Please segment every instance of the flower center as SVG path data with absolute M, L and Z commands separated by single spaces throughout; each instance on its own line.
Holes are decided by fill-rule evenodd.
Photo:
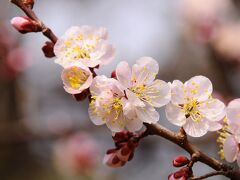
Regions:
M 144 93 L 148 90 L 148 87 L 146 85 L 142 84 L 137 84 L 139 85 L 136 85 L 129 89 L 131 90 L 131 91 L 137 95 L 137 97 L 142 97 Z
M 71 66 L 70 71 L 67 72 L 66 75 L 67 80 L 71 88 L 76 89 L 80 88 L 87 80 L 89 76 L 86 72 L 76 67 L 72 67 Z
M 180 105 L 182 109 L 182 112 L 184 112 L 186 117 L 187 118 L 191 116 L 193 120 L 194 119 L 197 122 L 199 122 L 203 116 L 201 112 L 200 113 L 198 109 L 199 101 L 198 103 L 197 99 L 191 98 L 193 99 L 189 99 L 187 103 L 183 105 Z
M 76 54 L 75 57 L 76 59 L 80 59 L 89 60 L 90 58 L 90 54 L 89 50 L 84 47 L 77 46 L 73 48 L 72 51 L 72 52 Z
M 122 112 L 123 106 L 122 105 L 121 98 L 117 97 L 116 97 L 111 100 L 112 102 L 111 101 L 112 105 L 112 110 L 116 111 L 115 112 L 115 116 L 114 120 L 117 120 Z

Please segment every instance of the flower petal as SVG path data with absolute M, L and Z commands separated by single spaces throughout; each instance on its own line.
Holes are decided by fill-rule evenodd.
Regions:
M 137 118 L 132 118 L 134 119 L 128 119 L 127 121 L 126 128 L 131 132 L 139 131 L 143 126 L 143 121 L 141 121 L 141 120 Z
M 92 105 L 91 104 L 88 110 L 89 116 L 91 121 L 96 125 L 101 125 L 105 124 L 105 120 L 104 122 L 101 117 L 100 117 L 96 111 L 95 107 Z
M 117 65 L 116 72 L 116 74 L 117 78 L 122 85 L 126 88 L 130 87 L 131 86 L 130 82 L 131 84 L 131 79 L 132 75 L 131 70 L 127 62 L 123 61 L 121 62 Z
M 139 84 L 145 84 L 145 85 L 152 82 L 155 78 L 159 70 L 159 66 L 157 62 L 157 61 L 150 57 L 143 57 L 137 60 L 137 64 L 134 64 L 133 67 L 132 71 L 133 75 L 133 79 Z
M 236 160 L 238 151 L 239 151 L 237 142 L 236 141 L 233 136 L 229 136 L 229 138 L 228 136 L 226 140 L 225 140 L 223 148 L 224 152 L 225 159 L 229 162 L 232 162 Z
M 99 61 L 101 62 L 100 65 L 106 65 L 108 64 L 114 59 L 116 51 L 114 47 L 113 46 L 108 44 L 104 44 L 102 47 L 101 51 L 105 53 L 101 56 L 101 57 Z
M 193 137 L 200 137 L 206 134 L 209 128 L 209 125 L 207 120 L 203 119 L 202 119 L 198 122 L 197 122 L 193 120 L 189 117 L 187 120 L 187 121 L 183 126 L 183 127 L 187 134 Z
M 217 99 L 210 99 L 206 101 L 203 101 L 205 102 L 200 103 L 199 107 L 199 111 L 203 114 L 204 118 L 205 116 L 208 120 L 213 121 L 218 121 L 222 120 L 225 115 L 225 107 L 224 103 Z
M 213 89 L 211 81 L 207 78 L 203 76 L 196 76 L 192 78 L 185 83 L 189 99 L 190 98 L 197 98 L 199 102 L 207 100 L 212 93 Z
M 186 118 L 184 113 L 182 112 L 180 107 L 171 103 L 170 103 L 166 106 L 165 113 L 166 111 L 166 116 L 169 121 L 175 125 L 179 126 L 183 126 L 186 122 Z
M 155 109 L 155 108 L 148 106 L 142 108 L 141 107 L 137 108 L 136 107 L 136 112 L 139 119 L 143 122 L 150 123 L 148 124 L 153 124 L 157 122 L 158 120 L 159 122 L 159 114 Z
M 183 83 L 182 82 L 178 80 L 174 80 L 172 84 L 171 85 L 171 102 L 174 104 L 184 104 L 186 101 L 185 97 L 186 95 L 185 87 Z
M 154 82 L 149 85 L 149 89 L 146 94 L 149 98 L 149 99 L 148 103 L 155 107 L 161 107 L 169 103 L 171 96 L 171 89 L 169 84 L 164 81 L 160 80 L 155 80 Z
M 235 125 L 240 127 L 240 98 L 238 99 L 236 99 L 230 102 L 227 107 L 227 115 L 228 123 L 231 125 L 229 126 L 233 126 Z
M 208 131 L 215 131 L 219 130 L 223 127 L 222 124 L 218 123 L 219 122 L 214 122 L 208 121 L 209 126 Z

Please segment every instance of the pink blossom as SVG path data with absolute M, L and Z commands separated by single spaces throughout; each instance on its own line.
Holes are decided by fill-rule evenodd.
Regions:
M 183 127 L 187 134 L 194 137 L 199 137 L 205 135 L 209 131 L 215 131 L 221 129 L 222 125 L 219 123 L 225 115 L 225 105 L 220 100 L 211 98 L 211 96 L 213 89 L 211 81 L 207 78 L 203 76 L 195 76 L 183 84 L 180 80 L 174 80 L 172 84 L 172 97 L 171 102 L 166 107 L 166 115 L 168 120 L 175 125 Z
M 73 64 L 69 65 L 68 64 L 62 72 L 62 78 L 64 86 L 64 88 L 68 93 L 73 94 L 78 94 L 89 88 L 92 82 L 92 78 L 93 79 L 91 71 L 80 62 L 74 62 Z
M 55 143 L 54 148 L 54 158 L 56 166 L 58 169 L 60 171 L 67 174 L 80 174 L 94 169 L 96 165 L 98 158 L 98 152 L 96 143 L 94 139 L 88 134 L 84 132 L 80 132 L 59 140 Z
M 235 99 L 228 104 L 227 109 L 227 121 L 229 125 L 229 128 L 230 134 L 227 132 L 225 133 L 227 137 L 224 143 L 223 150 L 225 159 L 229 162 L 234 162 L 236 159 L 239 167 L 240 167 L 240 151 L 239 147 L 240 141 L 240 99 Z
M 97 29 L 93 27 L 87 26 L 82 26 L 80 27 L 72 27 L 61 37 L 59 39 L 55 45 L 54 50 L 54 54 L 55 52 L 57 58 L 55 62 L 60 65 L 64 67 L 69 64 L 80 61 L 80 62 L 89 67 L 95 67 L 99 65 L 105 65 L 109 63 L 113 60 L 115 54 L 115 50 L 112 45 L 107 43 L 107 32 L 105 28 L 101 28 Z

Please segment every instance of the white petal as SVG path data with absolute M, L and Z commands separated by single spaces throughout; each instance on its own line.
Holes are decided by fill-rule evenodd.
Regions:
M 225 115 L 225 107 L 224 103 L 217 99 L 209 99 L 209 100 L 202 102 L 199 106 L 199 110 L 203 115 L 206 118 L 211 121 L 218 121 L 222 120 L 222 119 Z
M 129 90 L 127 90 L 125 91 L 127 96 L 128 102 L 132 104 L 133 106 L 138 107 L 145 107 L 146 106 L 144 102 L 138 98 L 136 94 Z
M 151 124 L 153 123 L 153 124 L 157 122 L 158 120 L 159 122 L 159 114 L 153 107 L 147 106 L 146 107 L 140 108 L 141 107 L 137 108 L 136 107 L 136 112 L 139 119 L 144 122 Z
M 147 96 L 151 99 L 148 101 L 152 106 L 157 107 L 161 107 L 169 103 L 171 96 L 171 89 L 169 84 L 161 80 L 155 80 L 154 82 L 149 85 L 149 90 L 147 92 Z
M 139 131 L 143 126 L 143 121 L 141 121 L 141 120 L 137 118 L 132 118 L 134 119 L 128 119 L 127 121 L 126 128 L 131 132 Z
M 233 136 L 230 136 L 229 138 L 228 136 L 224 143 L 223 150 L 224 150 L 224 154 L 226 161 L 231 162 L 235 161 L 236 160 L 238 151 L 239 151 L 237 142 L 235 140 Z
M 233 125 L 239 126 L 240 128 L 240 99 L 236 99 L 232 101 L 228 104 L 227 111 L 227 118 L 230 125 L 232 124 Z
M 101 39 L 105 39 L 105 41 L 108 37 L 108 33 L 106 28 L 102 27 L 100 27 L 97 31 L 97 33 Z
M 209 127 L 208 131 L 215 131 L 219 130 L 223 127 L 222 124 L 218 123 L 219 122 L 214 122 L 208 121 Z
M 157 61 L 150 57 L 143 57 L 138 60 L 137 59 L 137 64 L 134 64 L 132 71 L 133 75 L 133 79 L 139 84 L 147 84 L 152 82 L 155 78 L 159 70 L 159 67 Z
M 88 110 L 89 116 L 91 121 L 96 125 L 101 125 L 105 124 L 105 123 L 95 110 L 95 107 L 94 106 L 90 106 Z
M 178 80 L 174 80 L 172 84 L 171 85 L 171 102 L 175 104 L 184 104 L 186 101 L 185 97 L 186 95 L 185 87 L 183 83 L 182 82 Z
M 108 44 L 104 44 L 101 51 L 105 53 L 103 55 L 100 59 L 100 65 L 106 65 L 108 64 L 114 59 L 116 51 L 114 47 L 113 46 Z
M 127 88 L 131 86 L 130 85 L 132 75 L 131 70 L 127 62 L 124 61 L 120 62 L 117 66 L 116 70 L 116 74 L 117 78 L 122 85 Z
M 183 126 L 183 127 L 187 134 L 193 137 L 200 137 L 206 134 L 209 128 L 209 125 L 207 120 L 203 119 L 202 119 L 198 122 L 197 122 L 193 120 L 189 117 L 187 120 L 187 121 Z
M 179 126 L 183 126 L 186 122 L 186 118 L 184 113 L 182 112 L 180 107 L 171 103 L 170 103 L 166 106 L 165 113 L 166 111 L 166 116 L 169 121 L 175 125 Z
M 107 121 L 106 124 L 109 129 L 113 132 L 120 132 L 124 130 L 124 126 L 123 126 L 117 122 L 111 121 Z
M 212 93 L 213 89 L 211 81 L 207 78 L 203 76 L 196 76 L 192 78 L 185 83 L 187 89 L 188 97 L 191 98 L 193 97 L 198 99 L 199 102 L 207 100 Z

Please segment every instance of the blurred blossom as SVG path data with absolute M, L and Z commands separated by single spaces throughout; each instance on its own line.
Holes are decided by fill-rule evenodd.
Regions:
M 0 75 L 0 79 L 3 80 L 10 80 L 16 78 L 17 75 L 25 70 L 30 64 L 30 59 L 29 55 L 26 50 L 18 46 L 16 39 L 10 32 L 5 24 L 1 24 L 0 27 Z
M 16 48 L 10 51 L 6 58 L 6 63 L 8 67 L 16 73 L 24 71 L 30 64 L 31 63 L 30 58 L 25 49 L 18 47 L 20 48 Z
M 183 0 L 181 4 L 181 12 L 183 17 L 184 23 L 185 33 L 200 42 L 207 42 L 213 37 L 214 37 L 216 29 L 227 19 L 228 13 L 231 9 L 231 2 L 228 0 Z
M 238 40 L 240 37 L 240 23 L 236 23 L 238 24 L 226 25 L 222 27 L 217 31 L 216 36 L 213 40 L 212 42 L 213 46 L 218 53 L 225 57 L 224 59 L 225 59 L 233 61 L 240 61 L 240 41 Z
M 53 152 L 55 164 L 58 170 L 62 173 L 66 175 L 74 176 L 77 175 L 85 175 L 89 173 L 93 170 L 95 169 L 98 159 L 98 154 L 97 145 L 94 139 L 88 134 L 84 132 L 81 132 L 74 134 L 67 137 L 59 140 L 55 143 Z

